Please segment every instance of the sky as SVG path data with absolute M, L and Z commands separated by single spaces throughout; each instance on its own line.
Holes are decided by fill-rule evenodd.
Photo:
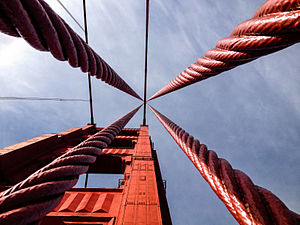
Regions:
M 241 170 L 251 177 L 254 183 L 271 191 L 276 195 L 293 211 L 300 213 L 300 149 L 300 66 L 299 61 L 300 45 L 296 44 L 279 52 L 266 56 L 214 77 L 153 100 L 150 104 L 214 151 L 221 157 L 227 159 L 235 169 Z M 252 17 L 263 1 L 227 0 L 223 1 L 195 0 L 150 0 L 148 84 L 148 98 L 198 58 L 203 56 L 208 49 L 214 48 L 219 39 L 229 36 L 233 28 L 243 21 Z M 139 95 L 143 97 L 145 14 L 145 2 L 138 0 L 87 0 L 89 42 L 92 47 Z M 225 225 L 237 223 L 198 172 L 152 113 L 147 110 L 147 121 L 151 138 L 157 151 L 163 178 L 167 180 L 167 197 L 173 224 L 182 224 Z M 55 60 L 48 52 L 39 52 L 28 45 L 24 40 L 0 34 L 0 96 L 77 98 L 88 99 L 87 76 L 78 69 L 70 67 L 68 63 Z M 89 106 L 87 102 L 9 101 L 0 101 L 0 148 L 44 134 L 60 132 L 71 128 L 85 126 L 89 121 Z M 134 108 L 140 105 L 140 101 L 96 79 L 92 79 L 95 121 L 98 127 L 105 127 Z M 55 0 L 47 0 L 51 7 L 83 38 L 83 33 Z M 83 17 L 81 1 L 61 0 L 82 25 Z M 126 127 L 139 127 L 142 122 L 142 111 L 141 109 Z

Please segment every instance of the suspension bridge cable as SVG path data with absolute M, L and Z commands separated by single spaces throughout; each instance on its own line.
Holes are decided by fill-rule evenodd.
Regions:
M 88 80 L 89 96 L 90 113 L 90 123 L 93 124 L 94 124 L 93 107 L 92 93 L 91 76 L 90 72 L 88 72 Z M 88 34 L 87 19 L 86 2 L 87 1 L 83 0 L 83 8 L 84 20 L 84 24 L 85 40 L 88 45 Z
M 84 33 L 85 31 L 85 30 L 81 25 L 72 14 L 67 8 L 68 7 L 64 6 L 64 4 L 59 0 L 57 0 L 57 1 L 67 13 L 74 21 L 81 29 Z
M 90 116 L 91 124 L 94 124 L 93 108 L 92 93 L 91 79 L 91 75 L 92 74 L 88 73 L 88 80 L 89 94 Z M 86 6 L 86 2 L 87 1 L 83 0 L 83 4 L 84 22 L 85 40 L 88 45 L 88 34 L 87 19 Z M 84 187 L 87 188 L 88 182 L 88 172 L 86 172 L 85 181 Z
M 38 101 L 59 101 L 63 102 L 62 101 L 66 102 L 67 101 L 78 102 L 82 101 L 80 102 L 86 102 L 89 100 L 81 99 L 77 99 L 69 98 L 71 99 L 65 98 L 49 98 L 33 97 L 22 97 L 6 96 L 2 96 L 1 95 L 0 100 L 8 100 L 6 101 L 15 100 L 21 100 Z
M 140 96 L 109 66 L 64 20 L 54 12 L 48 4 L 42 0 L 26 0 L 22 1 L 16 0 L 2 0 L 0 3 L 0 31 L 11 36 L 24 38 L 30 45 L 38 50 L 50 52 L 57 60 L 64 61 L 68 60 L 70 65 L 73 67 L 80 67 L 83 72 L 89 72 L 97 78 L 120 90 L 137 98 L 142 100 Z
M 197 61 L 187 68 L 152 96 L 148 101 L 192 84 L 217 75 L 223 72 L 234 68 L 238 66 L 254 60 L 262 56 L 276 52 L 292 45 L 300 41 L 300 8 L 299 10 L 300 0 L 268 0 L 258 9 L 252 19 L 243 22 L 234 28 L 230 36 L 219 40 L 215 48 L 207 51 L 204 57 L 200 57 Z
M 206 145 L 202 144 L 196 139 L 172 121 L 149 105 L 151 111 L 152 111 L 179 146 L 191 161 L 219 198 L 225 205 L 229 211 L 240 225 L 258 224 L 263 225 L 300 225 L 300 215 L 288 209 L 282 201 L 271 192 L 259 186 L 254 184 L 248 176 L 240 170 L 234 169 L 232 167 L 227 160 L 218 157 L 217 152 L 210 150 L 208 150 Z
M 80 175 L 88 171 L 90 165 L 94 163 L 97 157 L 101 154 L 103 149 L 107 147 L 121 131 L 130 120 L 134 116 L 141 106 L 131 111 L 124 116 L 105 128 L 90 137 L 48 164 L 31 175 L 23 181 L 0 193 L 0 225 L 18 225 L 22 224 L 26 225 L 39 224 L 39 222 L 43 217 L 57 206 L 62 199 L 65 192 L 76 184 Z
M 146 123 L 146 101 L 147 83 L 147 75 L 148 57 L 148 45 L 149 29 L 149 0 L 146 0 L 146 24 L 145 41 L 145 62 L 144 79 L 144 97 L 143 102 L 144 100 L 143 120 L 143 124 L 145 127 Z

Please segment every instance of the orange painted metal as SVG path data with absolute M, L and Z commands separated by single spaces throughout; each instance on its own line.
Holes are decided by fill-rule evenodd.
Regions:
M 151 224 L 156 225 L 163 224 L 161 215 L 157 184 L 157 178 L 155 172 L 154 160 L 152 154 L 150 140 L 147 126 L 141 126 L 139 137 L 132 156 L 131 166 L 125 168 L 125 174 L 128 174 L 129 178 L 125 180 L 124 186 L 124 196 L 121 204 L 120 211 L 116 223 L 117 225 L 146 224 Z
M 65 224 L 114 224 L 116 216 L 118 213 L 119 208 L 122 197 L 122 189 L 114 189 L 92 188 L 87 189 L 79 188 L 74 188 L 66 193 L 63 198 L 60 204 L 42 221 L 41 225 L 48 224 L 54 225 Z
M 77 183 L 79 175 L 86 173 L 89 169 L 89 165 L 93 164 L 104 148 L 108 147 L 122 130 L 129 120 L 133 117 L 140 107 L 137 108 L 128 113 L 124 116 L 107 127 L 92 135 L 90 137 L 84 138 L 84 141 L 70 150 L 56 158 L 50 163 L 32 174 L 24 180 L 4 191 L 0 193 L 0 224 L 6 225 L 7 224 L 13 225 L 26 224 L 38 224 L 38 221 L 54 209 L 61 201 L 66 191 L 71 189 Z M 116 158 L 109 158 L 107 162 L 121 162 Z M 129 144 L 122 140 L 121 143 Z
M 87 125 L 80 128 L 74 128 L 61 132 L 57 134 L 46 134 L 0 149 L 0 186 L 12 186 L 28 177 L 31 174 L 49 163 L 55 158 L 61 155 L 71 149 L 78 144 L 88 137 L 88 135 L 93 134 L 96 130 L 95 125 Z
M 58 206 L 42 220 L 41 225 L 64 224 L 96 224 L 115 225 L 148 224 L 155 225 L 166 224 L 164 225 L 172 224 L 159 167 L 156 152 L 152 148 L 147 126 L 141 126 L 141 129 L 123 129 L 121 132 L 109 146 L 103 150 L 103 152 L 97 159 L 94 165 L 90 167 L 89 173 L 124 173 L 123 178 L 119 183 L 119 187 L 114 189 L 100 188 L 75 188 L 66 192 L 62 200 Z M 105 166 L 102 166 L 104 162 Z

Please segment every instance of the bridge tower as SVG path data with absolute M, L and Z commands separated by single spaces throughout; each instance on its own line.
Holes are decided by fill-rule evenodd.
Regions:
M 98 157 L 96 161 L 89 169 L 88 174 L 123 174 L 123 178 L 116 182 L 116 188 L 74 188 L 66 192 L 60 204 L 42 220 L 41 225 L 72 225 L 76 224 L 85 225 L 117 225 L 150 224 L 148 225 L 172 224 L 165 192 L 165 183 L 163 182 L 156 152 L 150 139 L 147 126 L 142 126 L 138 129 L 123 129 L 110 145 L 104 149 L 102 154 Z M 93 125 L 89 125 L 79 128 L 75 128 L 56 134 L 48 134 L 4 148 L 0 150 L 0 183 L 2 190 L 22 180 L 27 176 L 69 150 L 101 129 L 97 128 Z

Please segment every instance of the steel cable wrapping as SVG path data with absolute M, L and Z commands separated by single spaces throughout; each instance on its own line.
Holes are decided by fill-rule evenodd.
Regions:
M 202 144 L 196 139 L 166 117 L 150 106 L 149 106 L 152 111 L 180 147 L 192 162 L 203 177 L 205 179 L 216 194 L 223 202 L 227 208 L 240 225 L 300 225 L 300 215 L 297 214 L 288 209 L 282 201 L 271 192 L 259 186 L 255 185 L 247 175 L 241 171 L 232 168 L 228 161 L 217 156 L 216 152 L 207 149 L 206 145 Z
M 141 106 L 140 106 L 127 114 L 104 129 L 98 132 L 75 147 L 71 150 L 56 159 L 49 164 L 34 173 L 26 179 L 0 194 L 0 225 L 25 225 L 33 223 L 37 224 L 39 220 L 57 206 L 61 200 L 65 192 L 76 184 L 80 175 L 88 171 L 89 165 L 95 162 L 97 157 L 102 153 L 102 149 L 107 147 L 135 114 Z
M 90 72 L 91 75 L 96 75 L 97 78 L 141 100 L 140 96 L 88 45 L 78 34 L 74 32 L 66 22 L 52 10 L 48 4 L 42 0 L 0 0 L 0 31 L 11 36 L 20 37 L 24 38 L 31 46 L 41 51 L 50 51 L 53 56 L 60 61 L 64 61 L 68 60 L 69 64 L 73 67 L 80 67 L 83 72 Z
M 158 97 L 182 88 L 197 82 L 214 76 L 238 66 L 256 59 L 262 56 L 275 52 L 292 45 L 300 41 L 300 0 L 268 0 L 257 10 L 253 18 L 242 23 L 236 26 L 229 37 L 219 40 L 215 48 L 207 51 L 204 57 L 200 57 L 197 61 L 187 68 L 152 96 L 148 101 Z

